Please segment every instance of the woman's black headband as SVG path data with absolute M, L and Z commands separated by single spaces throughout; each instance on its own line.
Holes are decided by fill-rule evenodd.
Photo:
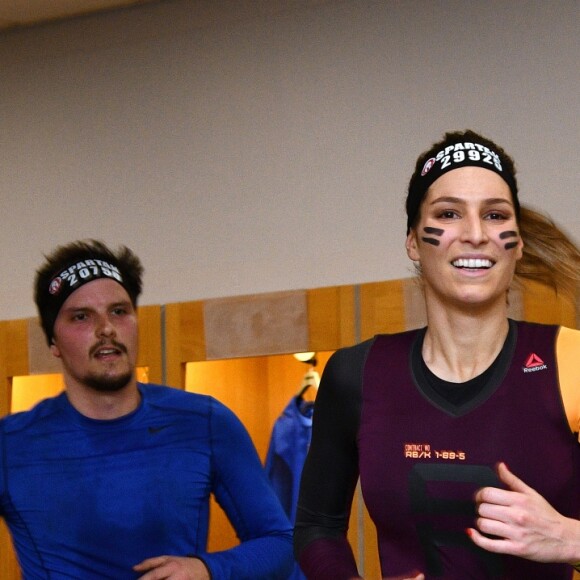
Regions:
M 516 214 L 519 220 L 519 203 L 517 193 L 517 187 L 514 175 L 502 165 L 500 156 L 494 151 L 488 147 L 479 143 L 466 141 L 449 144 L 427 159 L 420 173 L 413 181 L 408 193 L 407 202 L 407 234 L 409 233 L 417 217 L 421 203 L 428 189 L 439 177 L 452 170 L 467 166 L 476 166 L 491 170 L 501 176 L 508 185 L 511 191 Z

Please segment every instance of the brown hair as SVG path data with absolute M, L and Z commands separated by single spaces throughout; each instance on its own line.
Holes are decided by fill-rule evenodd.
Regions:
M 72 242 L 58 247 L 50 254 L 45 256 L 45 263 L 37 270 L 34 285 L 34 297 L 37 307 L 42 327 L 49 345 L 52 343 L 54 322 L 62 305 L 62 300 L 52 294 L 50 288 L 55 276 L 72 264 L 85 260 L 102 260 L 115 267 L 120 271 L 123 279 L 118 281 L 124 286 L 134 307 L 138 306 L 137 301 L 142 289 L 142 281 L 143 267 L 138 257 L 126 246 L 122 246 L 115 252 L 110 249 L 101 241 L 92 239 Z
M 556 291 L 571 295 L 577 294 L 580 287 L 580 250 L 568 236 L 547 216 L 526 206 L 521 206 L 519 225 L 521 237 L 524 243 L 523 258 L 517 262 L 515 275 L 520 278 L 533 280 L 549 286 Z

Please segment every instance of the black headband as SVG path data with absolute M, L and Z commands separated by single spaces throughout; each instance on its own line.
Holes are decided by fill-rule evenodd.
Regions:
M 500 156 L 487 146 L 474 142 L 458 142 L 445 147 L 431 157 L 424 163 L 421 173 L 413 181 L 412 185 L 409 189 L 407 200 L 407 232 L 408 234 L 418 214 L 421 203 L 428 189 L 439 177 L 452 170 L 467 166 L 477 166 L 493 171 L 502 177 L 509 187 L 511 192 L 516 214 L 519 220 L 519 203 L 517 195 L 517 187 L 514 175 L 503 167 Z
M 109 278 L 114 280 L 129 290 L 126 286 L 119 268 L 117 265 L 102 259 L 91 258 L 76 261 L 61 271 L 51 279 L 47 288 L 48 298 L 45 313 L 46 318 L 49 319 L 49 326 L 51 330 L 62 306 L 69 296 L 83 285 L 94 280 L 102 278 Z

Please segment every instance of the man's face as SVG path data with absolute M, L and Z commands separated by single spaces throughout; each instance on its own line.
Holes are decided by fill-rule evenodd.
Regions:
M 61 308 L 55 321 L 53 343 L 51 347 L 52 354 L 62 360 L 67 388 L 87 388 L 101 392 L 111 392 L 118 391 L 134 382 L 134 371 L 136 363 L 138 339 L 137 317 L 127 291 L 114 280 L 103 278 L 86 283 L 68 297 Z

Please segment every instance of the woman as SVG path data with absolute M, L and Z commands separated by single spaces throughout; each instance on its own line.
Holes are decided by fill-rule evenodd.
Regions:
M 295 534 L 295 553 L 308 578 L 336 580 L 360 578 L 345 534 L 354 490 L 359 475 L 367 508 L 376 526 L 383 578 L 553 580 L 572 578 L 574 565 L 580 562 L 580 367 L 574 359 L 580 354 L 580 332 L 562 327 L 516 322 L 507 318 L 507 292 L 514 279 L 525 277 L 552 284 L 558 291 L 577 291 L 580 275 L 580 251 L 546 218 L 520 205 L 513 161 L 498 145 L 471 131 L 449 133 L 418 159 L 407 193 L 407 254 L 417 265 L 424 292 L 428 324 L 424 329 L 379 337 L 336 352 L 327 363 L 317 398 L 312 443 L 303 474 Z

